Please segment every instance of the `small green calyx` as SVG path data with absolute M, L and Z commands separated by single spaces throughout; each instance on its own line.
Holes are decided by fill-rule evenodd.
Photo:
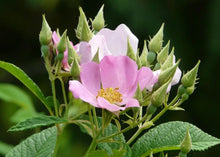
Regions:
M 67 46 L 66 42 L 67 43 L 66 37 L 67 39 L 66 34 L 67 30 L 65 30 L 65 31 L 61 37 L 60 40 L 57 45 L 57 49 L 59 53 L 63 53 L 66 49 L 66 44 Z
M 103 4 L 95 18 L 92 22 L 92 25 L 95 31 L 100 31 L 103 27 L 104 29 L 105 23 L 104 17 L 103 14 L 103 10 L 104 6 Z
M 39 36 L 39 38 L 41 45 L 48 45 L 51 41 L 52 37 L 52 33 L 51 29 L 46 20 L 45 15 L 42 15 L 42 26 Z
M 178 88 L 178 90 L 177 95 L 182 96 L 185 92 L 186 94 L 186 88 L 182 85 L 181 84 Z
M 148 47 L 150 51 L 157 53 L 161 50 L 163 41 L 163 35 L 164 23 L 163 23 L 159 30 L 156 34 L 149 42 Z
M 183 76 L 181 80 L 181 83 L 186 87 L 190 87 L 194 85 L 195 84 L 197 75 L 200 62 L 201 61 L 198 61 L 195 67 L 188 72 L 184 75 Z
M 155 61 L 156 57 L 156 53 L 151 51 L 149 52 L 148 52 L 147 57 L 147 61 L 150 65 L 151 64 Z
M 134 51 L 130 43 L 129 38 L 127 38 L 127 56 L 136 62 L 136 56 Z
M 50 49 L 48 45 L 42 45 L 41 48 L 42 55 L 43 57 L 47 57 Z

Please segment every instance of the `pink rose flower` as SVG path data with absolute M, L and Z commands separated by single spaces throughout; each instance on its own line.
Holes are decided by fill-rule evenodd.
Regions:
M 99 53 L 99 60 L 100 60 L 105 56 L 111 55 L 116 56 L 121 55 L 125 56 L 127 53 L 127 40 L 129 37 L 129 41 L 135 53 L 137 53 L 138 41 L 137 37 L 135 36 L 125 24 L 120 24 L 115 30 L 111 30 L 106 28 L 101 29 L 96 35 L 94 35 L 92 39 L 88 42 L 80 42 L 77 46 L 77 50 L 78 54 L 82 57 L 81 63 L 85 63 L 92 60 L 98 51 Z
M 146 67 L 142 67 L 139 71 L 137 65 L 133 60 L 126 56 L 105 56 L 100 62 L 99 64 L 95 62 L 89 62 L 81 65 L 81 71 L 80 76 L 81 82 L 75 80 L 69 81 L 69 89 L 73 94 L 74 98 L 79 98 L 84 101 L 96 107 L 106 109 L 112 112 L 123 110 L 129 107 L 139 107 L 139 101 L 133 98 L 137 88 L 138 82 L 142 91 L 146 86 L 152 85 L 156 81 L 152 71 Z

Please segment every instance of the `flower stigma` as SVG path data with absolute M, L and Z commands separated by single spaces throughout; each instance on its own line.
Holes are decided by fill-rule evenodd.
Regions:
M 118 87 L 114 88 L 110 88 L 112 87 L 104 89 L 103 88 L 98 91 L 98 95 L 95 97 L 98 98 L 98 96 L 102 97 L 109 101 L 109 102 L 113 104 L 114 103 L 118 103 L 122 102 L 122 94 L 118 91 L 119 89 Z

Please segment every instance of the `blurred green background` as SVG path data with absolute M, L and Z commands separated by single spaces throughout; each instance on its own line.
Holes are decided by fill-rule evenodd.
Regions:
M 94 18 L 102 4 L 105 4 L 104 13 L 106 23 L 108 28 L 114 29 L 121 23 L 125 23 L 139 39 L 139 46 L 142 50 L 143 41 L 154 35 L 157 31 L 163 22 L 165 23 L 164 38 L 165 43 L 171 39 L 171 46 L 175 46 L 175 54 L 177 59 L 181 59 L 180 68 L 184 71 L 191 69 L 200 58 L 201 63 L 198 75 L 200 79 L 195 92 L 183 105 L 186 111 L 169 112 L 158 121 L 157 124 L 167 121 L 178 120 L 183 121 L 187 121 L 197 126 L 206 132 L 216 137 L 220 138 L 220 98 L 219 69 L 220 65 L 219 61 L 220 57 L 220 0 L 165 0 L 161 1 L 149 0 L 111 0 L 105 1 L 98 0 L 94 1 L 90 0 L 21 0 L 0 0 L 0 60 L 11 62 L 25 71 L 40 87 L 44 91 L 45 95 L 51 95 L 49 82 L 47 78 L 47 74 L 41 57 L 40 46 L 38 37 L 41 27 L 42 14 L 45 13 L 48 23 L 54 31 L 58 27 L 61 33 L 68 28 L 68 35 L 74 44 L 78 42 L 76 38 L 74 29 L 76 28 L 79 14 L 78 7 L 81 6 L 88 17 Z M 32 133 L 31 131 L 21 132 L 14 134 L 7 131 L 12 124 L 9 118 L 18 108 L 14 105 L 6 103 L 0 100 L 0 141 L 15 145 Z M 65 136 L 70 136 L 66 142 L 69 142 L 68 148 L 63 146 L 65 153 L 61 156 L 81 156 L 81 154 L 87 147 L 91 139 L 86 135 L 81 133 L 78 127 L 69 126 L 66 130 Z M 46 112 L 42 105 L 21 83 L 8 73 L 0 69 L 0 83 L 12 83 L 24 89 L 32 98 L 36 108 L 40 112 Z M 215 157 L 219 156 L 220 152 L 220 147 L 219 145 L 204 152 L 191 152 L 189 156 L 194 157 L 206 157 L 210 156 Z

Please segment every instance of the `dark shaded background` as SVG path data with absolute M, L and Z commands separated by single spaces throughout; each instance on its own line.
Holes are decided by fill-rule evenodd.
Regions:
M 74 30 L 76 28 L 79 14 L 78 10 L 79 4 L 83 8 L 87 16 L 93 18 L 96 14 L 103 3 L 105 3 L 104 13 L 107 27 L 113 29 L 121 23 L 125 23 L 139 39 L 139 47 L 142 48 L 143 41 L 156 33 L 162 23 L 165 22 L 164 41 L 171 40 L 171 45 L 175 47 L 175 53 L 177 58 L 181 58 L 180 68 L 185 71 L 191 69 L 200 58 L 201 64 L 198 75 L 200 79 L 196 90 L 189 100 L 183 104 L 185 111 L 169 112 L 158 121 L 157 124 L 167 121 L 176 120 L 187 121 L 197 126 L 206 132 L 216 137 L 220 138 L 220 119 L 219 112 L 220 108 L 219 99 L 219 84 L 219 80 L 220 34 L 220 0 L 166 0 L 162 1 L 148 0 L 111 0 L 107 1 L 77 0 L 0 0 L 0 60 L 7 61 L 13 63 L 24 70 L 40 87 L 44 91 L 45 95 L 51 95 L 50 88 L 40 51 L 38 36 L 41 26 L 42 14 L 45 13 L 48 22 L 52 29 L 59 28 L 62 33 L 67 27 L 69 36 L 73 43 L 77 43 Z M 8 118 L 17 108 L 0 101 L 0 140 L 12 144 L 18 144 L 20 140 L 26 138 L 30 132 L 13 134 L 5 131 L 12 125 Z M 66 132 L 66 136 L 70 136 L 71 141 L 68 148 L 64 148 L 66 153 L 64 156 L 79 156 L 85 150 L 89 143 L 90 139 L 87 135 L 81 133 L 77 127 L 69 127 Z M 191 152 L 189 156 L 196 157 L 218 157 L 220 153 L 220 147 L 219 145 L 204 152 Z M 7 72 L 0 70 L 0 82 L 11 83 L 15 84 L 28 91 L 23 85 Z M 40 102 L 32 95 L 36 107 L 40 112 L 45 111 Z

